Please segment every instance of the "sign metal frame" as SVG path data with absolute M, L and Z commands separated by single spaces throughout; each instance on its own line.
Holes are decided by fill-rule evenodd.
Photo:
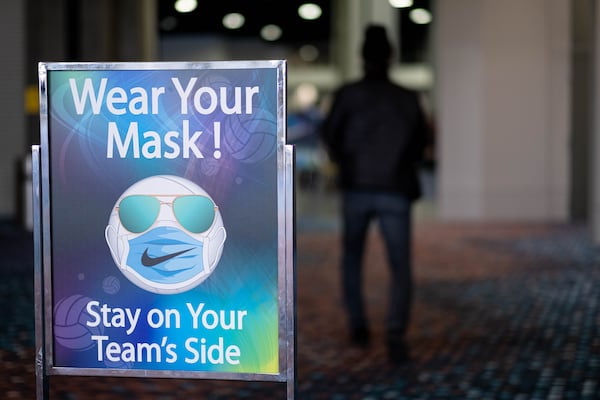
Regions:
M 47 398 L 50 375 L 106 376 L 209 379 L 283 382 L 287 383 L 287 398 L 294 399 L 296 389 L 296 321 L 295 298 L 295 229 L 294 188 L 294 148 L 286 143 L 286 62 L 281 60 L 269 61 L 177 62 L 72 63 L 39 63 L 40 120 L 40 145 L 32 146 L 32 170 L 34 234 L 36 337 L 36 361 L 37 399 Z M 277 212 L 278 238 L 277 248 L 279 364 L 279 373 L 238 373 L 213 371 L 111 368 L 86 368 L 57 366 L 54 361 L 53 302 L 52 282 L 53 276 L 52 253 L 53 248 L 52 225 L 51 192 L 52 181 L 49 122 L 50 117 L 48 85 L 49 75 L 56 71 L 116 71 L 187 70 L 256 69 L 270 68 L 277 70 L 277 142 L 276 147 L 277 167 Z

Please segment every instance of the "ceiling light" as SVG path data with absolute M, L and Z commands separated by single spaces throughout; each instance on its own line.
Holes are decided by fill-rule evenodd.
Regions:
M 391 6 L 395 8 L 407 8 L 412 6 L 413 4 L 413 0 L 388 0 L 388 1 L 390 5 Z
M 418 8 L 410 11 L 409 16 L 412 21 L 416 24 L 427 24 L 431 23 L 432 19 L 432 15 L 429 11 L 422 8 Z
M 244 24 L 245 23 L 245 19 L 243 15 L 239 13 L 230 13 L 226 15 L 225 15 L 222 20 L 223 26 L 229 29 L 237 29 L 241 28 Z
M 315 20 L 319 18 L 322 14 L 321 8 L 317 4 L 311 3 L 305 3 L 298 8 L 298 13 L 301 18 L 308 20 Z
M 280 27 L 276 25 L 272 24 L 271 24 L 264 26 L 261 30 L 260 34 L 263 39 L 269 41 L 273 41 L 277 40 L 281 37 L 282 33 L 282 31 Z
M 319 51 L 315 46 L 311 45 L 304 45 L 299 49 L 298 53 L 301 59 L 306 62 L 313 62 L 317 60 L 319 55 Z
M 166 17 L 160 21 L 160 28 L 165 31 L 170 31 L 174 30 L 177 27 L 178 23 L 178 19 L 173 16 L 168 16 Z
M 174 6 L 176 11 L 177 11 L 181 13 L 188 13 L 196 9 L 197 7 L 197 0 L 177 0 Z
M 294 94 L 295 98 L 299 105 L 302 109 L 306 109 L 310 107 L 315 104 L 318 98 L 318 90 L 314 84 L 310 83 L 301 83 L 296 89 Z

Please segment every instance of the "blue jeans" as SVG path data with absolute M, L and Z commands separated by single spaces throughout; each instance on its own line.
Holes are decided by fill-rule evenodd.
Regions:
M 388 261 L 390 268 L 389 302 L 386 325 L 389 334 L 404 335 L 409 323 L 412 293 L 411 250 L 411 202 L 405 195 L 394 193 L 359 191 L 346 191 L 343 195 L 343 236 L 342 281 L 343 298 L 347 309 L 351 330 L 367 326 L 367 319 L 365 311 L 362 280 L 362 268 L 366 237 L 370 222 L 377 219 L 386 245 Z

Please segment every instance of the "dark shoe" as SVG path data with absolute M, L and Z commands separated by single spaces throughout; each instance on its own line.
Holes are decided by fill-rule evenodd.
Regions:
M 368 347 L 370 338 L 369 330 L 365 326 L 361 327 L 356 327 L 351 330 L 351 341 L 352 345 L 359 347 L 364 348 Z
M 407 344 L 402 338 L 390 337 L 392 338 L 388 338 L 388 357 L 390 362 L 395 365 L 401 365 L 409 363 L 411 359 Z

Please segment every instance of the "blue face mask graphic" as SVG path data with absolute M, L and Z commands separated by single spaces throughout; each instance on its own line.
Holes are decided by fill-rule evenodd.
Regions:
M 204 271 L 203 258 L 203 243 L 195 239 L 180 229 L 173 227 L 158 226 L 129 241 L 129 253 L 127 257 L 127 265 L 133 269 L 144 278 L 157 283 L 174 284 L 186 281 Z

